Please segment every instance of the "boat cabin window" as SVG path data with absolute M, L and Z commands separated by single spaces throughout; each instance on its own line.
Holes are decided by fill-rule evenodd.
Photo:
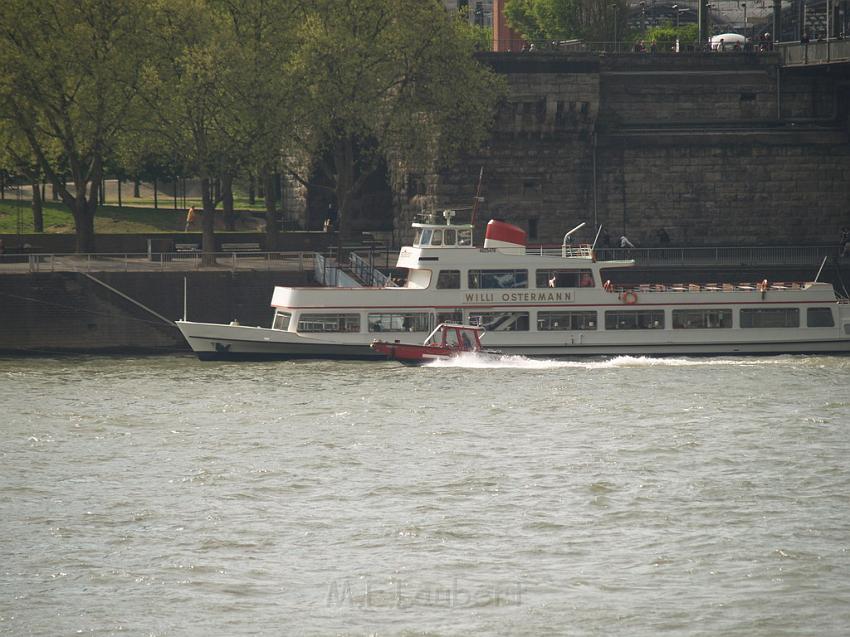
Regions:
M 448 329 L 445 334 L 446 338 L 445 344 L 449 347 L 456 348 L 460 347 L 460 343 L 458 335 L 458 330 L 454 329 Z
M 414 246 L 442 246 L 467 245 L 471 245 L 471 230 L 465 230 L 458 231 L 453 228 L 417 228 L 413 243 Z M 465 241 L 462 237 L 466 237 Z M 460 240 L 457 239 L 460 235 Z
M 740 326 L 743 328 L 798 328 L 800 324 L 798 308 L 756 308 L 752 309 L 744 309 L 740 310 Z
M 573 312 L 563 311 L 539 311 L 537 314 L 537 327 L 538 331 L 560 331 L 583 330 L 597 330 L 597 316 L 595 311 L 577 311 Z
M 732 309 L 717 309 L 695 310 L 672 310 L 673 329 L 731 328 L 732 328 Z
M 470 323 L 482 326 L 488 331 L 529 331 L 529 312 L 481 312 L 469 310 L 469 317 Z
M 527 288 L 528 276 L 527 270 L 469 270 L 468 275 L 468 285 L 469 289 L 486 289 Z
M 284 331 L 287 331 L 289 328 L 291 317 L 291 313 L 280 312 L 276 312 L 273 323 L 272 328 Z
M 360 315 L 355 313 L 302 313 L 299 318 L 298 327 L 298 332 L 360 332 Z
M 437 319 L 436 320 L 437 324 L 444 323 L 463 323 L 463 317 L 461 309 L 457 309 L 453 311 L 439 312 L 436 315 Z
M 821 308 L 807 308 L 807 327 L 834 327 L 834 321 L 831 309 L 832 308 L 825 307 Z
M 605 330 L 664 329 L 664 310 L 615 310 L 615 311 L 605 311 Z
M 588 269 L 572 269 L 568 270 L 536 270 L 536 288 L 565 288 L 594 287 L 594 279 L 592 270 Z
M 416 313 L 406 312 L 404 313 L 372 313 L 368 314 L 368 318 L 369 332 L 427 332 L 431 331 L 430 313 Z
M 460 289 L 460 270 L 441 270 L 439 273 L 436 285 L 437 289 Z

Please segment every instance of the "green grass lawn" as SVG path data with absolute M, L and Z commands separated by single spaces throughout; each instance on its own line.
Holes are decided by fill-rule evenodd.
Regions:
M 153 202 L 142 199 L 131 199 L 132 204 L 121 207 L 114 205 L 100 206 L 95 217 L 95 232 L 99 234 L 120 233 L 149 233 L 183 231 L 186 217 L 186 208 L 181 208 L 176 211 L 172 207 L 173 201 L 159 197 L 159 209 L 153 208 Z M 28 200 L 18 200 L 8 199 L 0 201 L 0 234 L 16 234 L 19 230 L 17 221 L 21 218 L 21 233 L 32 233 L 33 229 L 31 205 Z M 44 232 L 49 233 L 73 233 L 75 227 L 73 217 L 69 210 L 62 204 L 50 201 L 44 203 Z M 236 210 L 262 210 L 262 206 L 248 206 L 246 201 L 237 200 L 235 204 Z M 187 206 L 199 206 L 200 202 L 187 199 Z

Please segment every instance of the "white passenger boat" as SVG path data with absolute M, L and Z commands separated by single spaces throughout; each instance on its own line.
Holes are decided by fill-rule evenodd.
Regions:
M 850 303 L 837 296 L 831 284 L 819 282 L 774 282 L 706 284 L 615 286 L 605 279 L 608 269 L 633 267 L 634 261 L 597 261 L 591 246 L 563 246 L 556 250 L 528 249 L 524 230 L 496 219 L 488 224 L 483 248 L 472 246 L 473 225 L 453 223 L 453 211 L 444 212 L 445 223 L 432 217 L 413 223 L 416 233 L 413 245 L 401 248 L 396 266 L 409 274 L 401 286 L 349 288 L 313 287 L 275 287 L 271 302 L 274 312 L 271 328 L 178 321 L 178 326 L 199 359 L 381 358 L 369 345 L 377 338 L 418 345 L 439 323 L 480 324 L 488 333 L 488 346 L 507 354 L 534 356 L 628 355 L 692 355 L 850 352 Z

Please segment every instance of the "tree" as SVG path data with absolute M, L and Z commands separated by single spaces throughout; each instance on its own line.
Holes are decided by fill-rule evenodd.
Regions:
M 274 182 L 280 169 L 288 132 L 293 126 L 291 105 L 297 88 L 292 81 L 291 63 L 296 49 L 296 20 L 303 17 L 303 5 L 292 0 L 216 0 L 225 12 L 225 28 L 219 45 L 226 48 L 229 70 L 223 89 L 229 96 L 228 101 L 236 110 L 231 130 L 234 146 L 263 184 L 266 213 L 266 250 L 277 250 L 278 220 Z M 232 183 L 232 176 L 224 184 Z
M 628 4 L 625 0 L 507 0 L 505 7 L 505 16 L 512 28 L 522 34 L 523 38 L 532 41 L 546 41 L 568 39 L 580 39 L 592 43 L 603 43 L 626 39 L 621 36 L 626 32 Z
M 221 192 L 214 192 L 215 179 L 232 176 L 234 168 L 240 163 L 233 137 L 234 116 L 238 111 L 233 102 L 233 95 L 225 90 L 232 68 L 227 46 L 221 44 L 227 39 L 226 16 L 221 4 L 199 0 L 159 0 L 156 9 L 158 24 L 155 32 L 158 55 L 157 63 L 151 66 L 145 80 L 144 98 L 152 114 L 150 134 L 160 137 L 164 145 L 174 150 L 177 160 L 200 178 L 202 202 L 202 248 L 208 263 L 215 250 L 215 208 L 222 199 Z
M 25 138 L 40 170 L 53 185 L 63 202 L 72 212 L 75 223 L 78 252 L 94 251 L 94 220 L 105 160 L 136 103 L 140 77 L 149 50 L 145 26 L 149 16 L 145 0 L 4 0 L 0 5 L 0 76 L 4 77 L 0 99 L 0 117 L 10 120 Z M 67 164 L 70 182 L 66 184 L 56 160 L 61 156 Z
M 39 164 L 32 152 L 26 139 L 17 128 L 9 121 L 0 121 L 0 164 L 9 168 L 11 173 L 24 176 L 32 188 L 32 198 L 31 205 L 33 221 L 33 232 L 44 232 L 43 213 L 43 203 L 40 190 L 42 177 Z
M 698 25 L 694 23 L 682 25 L 678 27 L 673 26 L 672 21 L 666 21 L 661 25 L 647 29 L 645 33 L 638 36 L 635 40 L 643 40 L 648 43 L 655 43 L 660 51 L 672 51 L 678 41 L 682 51 L 686 46 L 695 44 L 698 40 Z
M 311 158 L 310 169 L 319 168 L 335 194 L 340 236 L 351 234 L 350 203 L 383 159 L 413 171 L 431 169 L 447 163 L 462 150 L 473 148 L 486 138 L 502 88 L 501 80 L 474 59 L 475 38 L 469 27 L 448 14 L 437 0 L 311 0 L 300 31 L 301 45 L 295 67 L 303 89 L 298 107 L 300 125 L 293 131 L 299 145 L 301 158 Z M 309 183 L 309 174 L 295 163 L 288 163 L 291 174 L 304 183 Z

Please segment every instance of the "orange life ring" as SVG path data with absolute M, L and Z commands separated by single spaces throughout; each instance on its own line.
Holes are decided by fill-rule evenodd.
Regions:
M 629 305 L 636 304 L 638 300 L 637 294 L 633 291 L 625 291 L 622 296 L 622 300 L 625 304 Z

